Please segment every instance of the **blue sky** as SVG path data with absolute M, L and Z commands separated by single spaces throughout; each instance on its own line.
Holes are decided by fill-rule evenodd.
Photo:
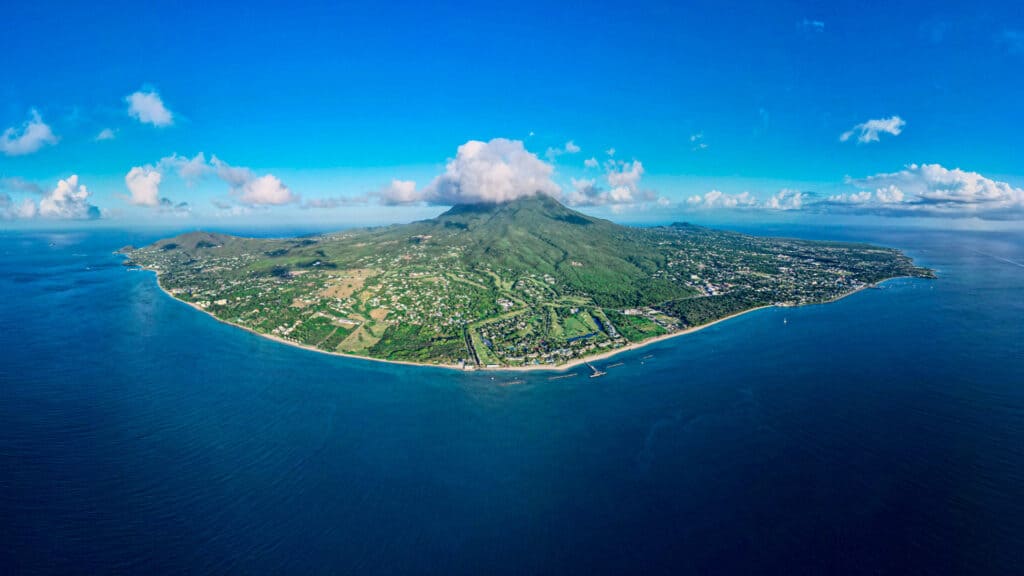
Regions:
M 378 223 L 431 215 L 452 199 L 488 199 L 495 191 L 479 183 L 512 167 L 516 172 L 501 190 L 539 187 L 590 212 L 628 221 L 854 217 L 1016 222 L 1024 215 L 1024 173 L 1019 132 L 1024 120 L 1024 13 L 1015 3 L 867 2 L 713 2 L 516 4 L 326 3 L 284 8 L 267 3 L 168 3 L 160 6 L 108 3 L 13 3 L 6 7 L 0 50 L 9 55 L 0 71 L 0 209 L 7 224 L 96 217 L 111 223 L 252 222 Z M 191 176 L 182 177 L 182 160 L 201 154 Z M 137 167 L 134 190 L 126 178 Z

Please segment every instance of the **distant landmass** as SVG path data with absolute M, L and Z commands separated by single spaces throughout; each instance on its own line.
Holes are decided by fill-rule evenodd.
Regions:
M 827 302 L 893 277 L 934 277 L 898 250 L 861 244 L 760 237 L 679 223 L 651 228 L 628 227 L 579 213 L 542 194 L 502 204 L 457 205 L 435 218 L 414 223 L 288 239 L 255 239 L 203 232 L 188 233 L 141 248 L 125 247 L 126 263 L 155 271 L 162 290 L 226 322 L 274 339 L 327 352 L 377 359 L 466 368 L 558 368 L 639 345 L 654 339 L 679 334 L 762 306 L 790 306 Z

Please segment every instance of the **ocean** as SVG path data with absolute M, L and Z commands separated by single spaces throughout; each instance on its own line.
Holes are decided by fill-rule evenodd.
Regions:
M 0 573 L 651 574 L 1020 574 L 1024 551 L 1024 234 L 898 229 L 774 228 L 757 230 L 779 235 L 870 241 L 900 248 L 939 274 L 938 280 L 896 279 L 831 304 L 756 311 L 697 332 L 615 357 L 606 377 L 550 379 L 551 373 L 462 373 L 333 357 L 282 345 L 218 322 L 161 293 L 151 272 L 127 270 L 113 251 L 128 243 L 142 245 L 169 233 L 0 231 Z

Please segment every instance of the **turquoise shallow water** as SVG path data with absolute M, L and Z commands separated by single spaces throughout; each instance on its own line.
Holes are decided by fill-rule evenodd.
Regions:
M 860 574 L 1011 573 L 1024 564 L 1024 238 L 1008 234 L 789 228 L 766 231 L 823 238 L 868 240 L 902 248 L 940 273 L 939 281 L 897 279 L 829 305 L 760 311 L 614 359 L 626 363 L 601 378 L 548 379 L 550 374 L 468 374 L 331 357 L 278 344 L 214 321 L 159 292 L 150 273 L 125 270 L 112 250 L 157 237 L 121 232 L 0 234 L 0 572 L 263 573 L 848 573 Z

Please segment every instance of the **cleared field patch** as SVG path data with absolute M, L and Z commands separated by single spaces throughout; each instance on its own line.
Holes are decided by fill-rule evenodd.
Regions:
M 605 309 L 606 316 L 617 328 L 619 333 L 628 340 L 632 342 L 638 342 L 653 337 L 665 334 L 667 331 L 656 323 L 643 316 L 631 315 L 625 315 L 615 311 Z
M 363 353 L 378 342 L 383 334 L 377 335 L 372 332 L 368 326 L 364 324 L 350 334 L 338 344 L 336 350 L 342 352 Z
M 559 319 L 558 311 L 551 305 L 546 305 L 546 311 L 550 328 L 550 333 L 552 338 L 558 340 L 564 338 L 564 328 Z
M 347 328 L 353 328 L 361 323 L 355 321 L 348 318 L 335 318 L 334 321 L 337 325 Z
M 567 317 L 563 320 L 564 336 L 567 338 L 577 337 L 598 332 L 597 326 L 587 313 L 578 313 Z
M 338 274 L 334 275 L 325 282 L 325 286 L 321 293 L 323 296 L 332 298 L 345 299 L 350 297 L 357 292 L 362 289 L 367 279 L 376 275 L 378 273 L 375 269 L 361 268 L 356 269 L 344 270 Z
M 480 283 L 464 277 L 457 274 L 445 273 L 445 278 L 451 282 L 460 283 L 472 286 L 477 288 L 483 291 L 489 291 L 490 288 Z
M 470 330 L 469 334 L 473 345 L 481 364 L 486 365 L 498 362 L 498 359 L 494 354 L 490 348 L 486 345 L 481 335 L 474 330 Z
M 495 289 L 501 292 L 506 292 L 511 290 L 515 280 L 506 280 L 493 271 L 485 268 L 482 272 L 488 276 L 492 280 Z M 458 279 L 475 285 L 481 288 L 485 288 L 482 285 L 457 276 Z

